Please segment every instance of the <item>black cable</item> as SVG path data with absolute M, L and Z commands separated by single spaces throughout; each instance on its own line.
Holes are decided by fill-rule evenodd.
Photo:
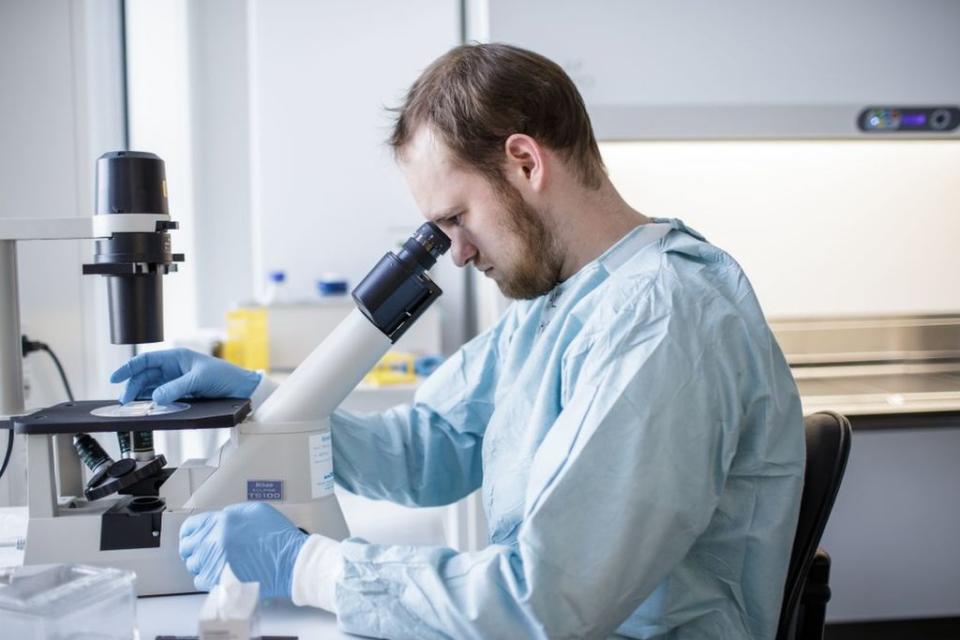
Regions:
M 1 480 L 8 466 L 11 456 L 13 448 L 14 431 L 11 425 L 8 431 L 8 439 L 7 446 L 2 465 L 0 465 L 0 478 Z
M 53 351 L 48 346 L 44 344 L 41 348 L 51 357 L 58 371 L 68 397 L 71 402 L 75 400 L 65 372 L 59 360 Z
M 53 351 L 47 344 L 37 341 L 31 341 L 26 336 L 22 336 L 21 339 L 22 352 L 24 357 L 34 351 L 42 350 L 46 352 L 52 359 L 58 371 L 67 395 L 70 401 L 74 402 L 74 397 L 65 372 L 59 359 Z M 0 478 L 2 478 L 8 466 L 13 450 L 14 431 L 11 426 L 9 433 L 8 440 L 3 462 L 0 466 Z
M 51 348 L 45 343 L 37 341 L 31 341 L 26 336 L 22 336 L 22 349 L 24 357 L 34 351 L 44 351 L 51 357 L 58 371 L 67 395 L 72 403 L 75 399 L 64 370 L 58 358 Z

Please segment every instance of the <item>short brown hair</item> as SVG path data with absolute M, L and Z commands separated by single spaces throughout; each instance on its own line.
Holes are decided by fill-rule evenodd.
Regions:
M 534 52 L 504 44 L 470 44 L 456 47 L 433 62 L 410 87 L 402 107 L 395 109 L 397 116 L 389 144 L 398 156 L 420 125 L 431 125 L 459 161 L 484 173 L 495 182 L 503 182 L 502 168 L 504 143 L 509 136 L 516 133 L 529 135 L 542 145 L 559 153 L 574 167 L 584 185 L 593 188 L 599 187 L 605 170 L 583 100 L 573 82 L 559 65 Z

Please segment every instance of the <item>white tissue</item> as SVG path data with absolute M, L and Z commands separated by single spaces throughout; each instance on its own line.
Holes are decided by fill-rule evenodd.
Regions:
M 239 581 L 227 563 L 221 573 L 219 584 L 210 592 L 202 608 L 199 623 L 199 632 L 200 640 L 248 640 L 259 635 L 259 613 L 257 608 L 259 597 L 259 582 L 246 583 Z

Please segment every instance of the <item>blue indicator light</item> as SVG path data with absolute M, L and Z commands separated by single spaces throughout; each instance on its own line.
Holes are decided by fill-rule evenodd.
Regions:
M 901 123 L 903 126 L 914 127 L 921 127 L 925 126 L 927 119 L 926 113 L 904 113 L 901 119 Z

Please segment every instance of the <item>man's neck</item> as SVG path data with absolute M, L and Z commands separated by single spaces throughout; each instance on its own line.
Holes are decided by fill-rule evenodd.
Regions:
M 595 190 L 587 190 L 579 186 L 562 195 L 553 209 L 553 232 L 563 248 L 564 256 L 560 274 L 560 281 L 565 281 L 616 243 L 637 226 L 648 223 L 650 219 L 632 208 L 624 201 L 608 179 L 604 178 L 602 186 Z

